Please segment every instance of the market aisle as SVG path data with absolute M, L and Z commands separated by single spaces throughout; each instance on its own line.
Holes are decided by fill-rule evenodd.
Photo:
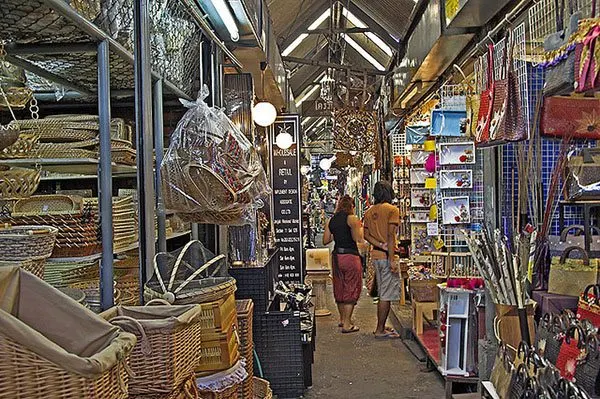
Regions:
M 435 399 L 444 397 L 444 386 L 437 372 L 420 372 L 422 366 L 403 344 L 401 340 L 377 340 L 371 335 L 376 323 L 375 306 L 364 290 L 355 312 L 355 321 L 362 331 L 351 334 L 341 334 L 337 326 L 337 315 L 319 318 L 317 322 L 317 348 L 313 370 L 313 388 L 307 391 L 305 398 L 312 399 L 401 399 L 407 398 Z M 335 308 L 332 294 L 330 292 L 328 308 L 333 312 Z

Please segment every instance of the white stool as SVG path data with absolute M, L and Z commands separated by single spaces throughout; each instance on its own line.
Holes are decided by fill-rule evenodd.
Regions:
M 327 307 L 327 291 L 326 289 L 329 279 L 330 281 L 329 270 L 307 270 L 307 275 L 305 282 L 312 285 L 313 289 L 313 294 L 315 297 L 315 314 L 317 317 L 330 316 L 331 312 Z

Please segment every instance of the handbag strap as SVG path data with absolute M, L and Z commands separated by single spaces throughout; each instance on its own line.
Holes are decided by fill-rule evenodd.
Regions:
M 487 76 L 486 89 L 488 90 L 492 87 L 494 80 L 494 46 L 491 44 L 488 45 L 487 62 Z
M 599 297 L 600 297 L 600 286 L 596 284 L 591 284 L 586 287 L 582 294 L 581 299 L 587 303 L 590 304 L 589 296 L 590 292 L 590 290 L 593 290 L 593 303 L 597 302 Z
M 567 248 L 566 248 L 561 255 L 559 263 L 562 265 L 564 265 L 568 256 L 571 252 L 576 250 L 580 252 L 582 254 L 583 258 L 583 263 L 586 267 L 590 265 L 590 261 L 588 253 L 582 248 L 578 246 L 571 246 Z

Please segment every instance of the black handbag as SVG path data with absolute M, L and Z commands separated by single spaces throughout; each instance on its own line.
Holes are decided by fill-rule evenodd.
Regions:
M 600 350 L 598 336 L 595 334 L 588 334 L 584 349 L 585 351 L 585 357 L 580 362 L 575 373 L 575 383 L 591 395 L 600 395 Z
M 552 318 L 552 330 L 553 334 L 551 338 L 546 341 L 543 355 L 547 360 L 553 364 L 555 364 L 558 357 L 559 352 L 567 330 L 569 325 L 565 317 L 561 317 L 560 315 L 554 315 Z
M 522 363 L 517 367 L 513 381 L 511 386 L 510 397 L 512 399 L 517 399 L 522 398 L 526 388 L 529 377 L 526 364 Z

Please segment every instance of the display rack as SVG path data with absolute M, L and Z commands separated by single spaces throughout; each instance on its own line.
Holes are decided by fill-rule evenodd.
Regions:
M 98 103 L 100 148 L 99 159 L 14 159 L 1 161 L 13 165 L 40 165 L 45 171 L 98 177 L 100 218 L 102 229 L 101 291 L 103 309 L 112 306 L 113 255 L 112 230 L 112 177 L 137 176 L 139 184 L 146 188 L 140 194 L 138 205 L 140 240 L 134 247 L 139 247 L 142 278 L 150 270 L 154 251 L 154 233 L 155 203 L 158 209 L 159 248 L 166 248 L 165 215 L 161 200 L 160 179 L 154 177 L 152 157 L 152 141 L 156 142 L 157 164 L 162 154 L 163 126 L 162 115 L 163 87 L 168 95 L 190 100 L 194 98 L 200 80 L 201 38 L 203 34 L 216 38 L 200 14 L 197 4 L 189 0 L 180 0 L 164 2 L 149 0 L 149 9 L 134 9 L 135 2 L 102 2 L 84 1 L 68 3 L 61 0 L 8 0 L 3 2 L 0 12 L 0 40 L 6 41 L 6 60 L 26 70 L 33 89 L 55 91 L 57 87 L 67 89 L 79 103 Z M 138 167 L 116 165 L 111 160 L 110 128 L 111 114 L 110 98 L 132 97 L 136 91 Z M 233 64 L 240 64 L 220 41 L 216 43 L 229 54 Z M 44 181 L 67 179 L 65 176 L 44 176 Z M 154 131 L 154 140 L 145 138 L 147 131 Z M 156 180 L 156 193 L 150 188 L 152 180 Z M 150 111 L 154 104 L 154 121 L 150 121 Z M 135 39 L 140 38 L 140 46 L 134 47 Z

